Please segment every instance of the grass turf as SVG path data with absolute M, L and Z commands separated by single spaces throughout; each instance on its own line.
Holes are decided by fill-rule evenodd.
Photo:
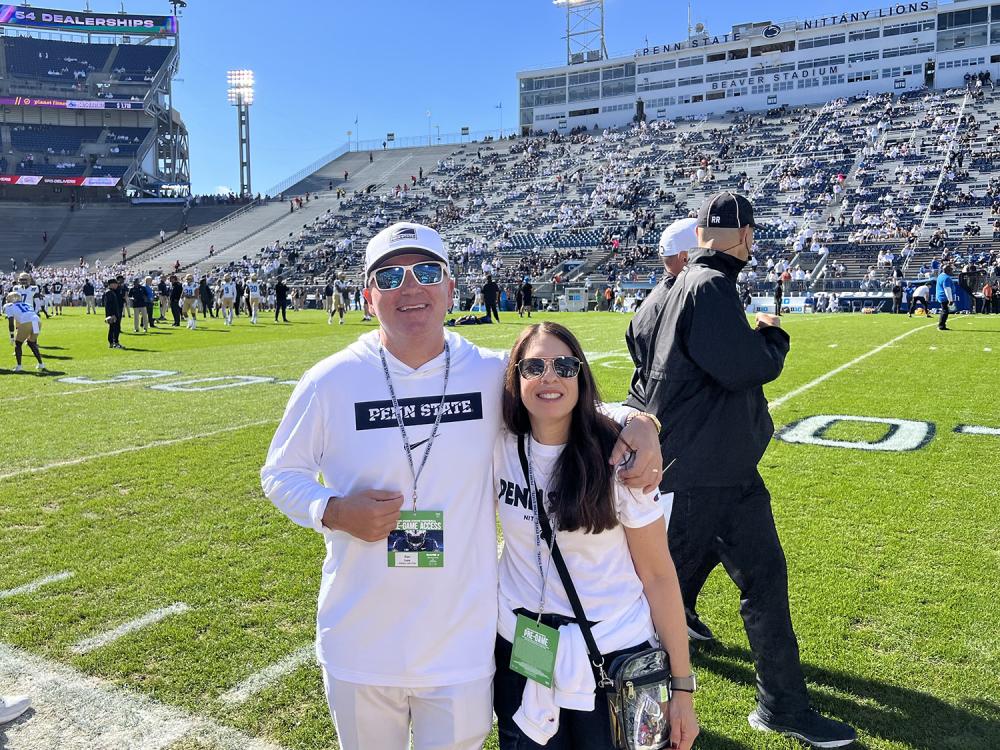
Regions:
M 227 706 L 217 698 L 241 680 L 312 641 L 322 545 L 317 535 L 292 525 L 261 496 L 257 471 L 291 388 L 286 382 L 371 327 L 353 312 L 346 326 L 329 326 L 320 312 L 295 313 L 290 324 L 249 325 L 245 316 L 231 329 L 200 319 L 198 330 L 174 329 L 121 337 L 128 351 L 108 351 L 102 321 L 77 309 L 43 324 L 41 342 L 51 375 L 0 373 L 10 438 L 0 446 L 0 591 L 58 571 L 73 570 L 76 576 L 28 595 L 0 600 L 0 639 L 295 750 L 336 747 L 317 668 L 304 666 L 240 706 Z M 957 424 L 1000 427 L 995 398 L 1000 318 L 955 316 L 952 333 L 939 333 L 922 320 L 883 315 L 785 317 L 793 343 L 784 374 L 765 389 L 773 400 L 917 327 L 918 331 L 781 404 L 773 413 L 777 427 L 820 413 L 932 421 L 935 437 L 917 451 L 889 453 L 773 441 L 761 464 L 788 559 L 791 608 L 815 705 L 858 726 L 863 747 L 881 750 L 936 749 L 989 750 L 1000 747 L 1000 623 L 998 437 L 956 434 Z M 793 748 L 795 742 L 751 731 L 744 718 L 753 705 L 753 669 L 738 612 L 739 594 L 720 568 L 711 576 L 698 607 L 723 644 L 695 656 L 702 688 L 696 701 L 703 729 L 699 748 Z M 623 344 L 626 316 L 592 313 L 549 316 L 569 325 L 585 344 L 607 401 L 623 399 L 632 370 Z M 172 602 L 186 602 L 191 610 L 84 655 L 73 655 L 73 643 Z M 501 325 L 455 329 L 478 344 L 506 350 L 526 321 L 507 313 Z M 233 375 L 271 378 L 266 382 L 201 392 L 156 391 L 151 385 Z M 830 440 L 878 440 L 885 426 L 840 422 L 823 435 Z M 167 370 L 177 375 L 124 382 L 96 382 L 137 369 Z

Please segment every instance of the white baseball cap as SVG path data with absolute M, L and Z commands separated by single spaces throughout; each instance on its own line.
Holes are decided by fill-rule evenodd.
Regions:
M 684 218 L 673 222 L 662 232 L 658 246 L 658 252 L 661 257 L 671 257 L 676 256 L 683 252 L 697 248 L 699 244 L 695 229 L 698 223 L 697 218 Z
M 397 222 L 379 232 L 368 242 L 365 257 L 365 275 L 367 279 L 373 271 L 386 260 L 395 256 L 414 253 L 422 254 L 444 263 L 449 276 L 451 272 L 447 249 L 438 232 L 422 224 L 407 222 Z

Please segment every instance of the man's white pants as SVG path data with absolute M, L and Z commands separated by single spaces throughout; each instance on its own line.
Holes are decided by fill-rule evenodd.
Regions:
M 328 704 L 335 723 L 341 750 L 407 750 L 410 745 L 410 728 L 412 722 L 413 750 L 480 750 L 492 727 L 492 677 L 462 684 L 428 688 L 401 688 L 364 685 L 337 680 L 323 672 Z

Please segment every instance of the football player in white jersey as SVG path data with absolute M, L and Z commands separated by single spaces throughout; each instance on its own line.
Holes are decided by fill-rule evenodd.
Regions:
M 22 372 L 22 347 L 25 342 L 38 361 L 37 369 L 44 372 L 45 368 L 37 342 L 38 335 L 40 331 L 40 321 L 32 306 L 22 301 L 20 293 L 12 291 L 5 297 L 6 303 L 3 309 L 3 314 L 7 317 L 11 342 L 14 346 L 16 363 L 15 372 Z
M 197 313 L 195 304 L 198 293 L 198 285 L 194 282 L 194 278 L 192 274 L 187 274 L 183 285 L 182 298 L 182 316 L 188 320 L 187 327 L 192 330 L 196 328 Z
M 256 272 L 251 275 L 250 279 L 247 283 L 247 293 L 250 301 L 251 317 L 251 323 L 256 325 L 258 312 L 261 304 L 261 286 L 257 278 Z
M 333 284 L 334 295 L 333 296 L 333 306 L 330 312 L 331 321 L 335 312 L 339 317 L 339 324 L 344 325 L 345 312 L 349 309 L 349 286 L 345 278 L 345 272 L 339 271 L 336 279 Z
M 30 275 L 26 272 L 22 272 L 18 277 L 18 284 L 13 287 L 13 291 L 18 293 L 22 302 L 30 306 L 34 312 L 35 309 L 35 299 L 38 295 L 39 291 L 37 285 L 34 284 Z
M 227 273 L 223 278 L 221 296 L 224 324 L 230 326 L 232 325 L 234 312 L 234 304 L 236 297 L 236 284 L 233 280 L 231 275 Z

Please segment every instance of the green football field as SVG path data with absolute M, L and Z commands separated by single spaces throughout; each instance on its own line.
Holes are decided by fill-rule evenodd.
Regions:
M 257 473 L 294 382 L 306 368 L 372 328 L 353 312 L 346 326 L 328 326 L 322 312 L 290 313 L 291 323 L 250 326 L 245 316 L 230 330 L 215 321 L 121 337 L 127 351 L 108 351 L 102 319 L 74 310 L 44 323 L 40 343 L 51 371 L 39 377 L 26 350 L 26 374 L 13 375 L 13 352 L 0 350 L 0 379 L 6 439 L 0 443 L 0 693 L 31 689 L 35 712 L 0 730 L 0 747 L 21 748 L 131 748 L 135 750 L 314 749 L 337 747 L 317 668 L 309 655 L 323 550 L 320 536 L 292 524 L 263 497 Z M 834 315 L 784 318 L 793 341 L 784 374 L 766 388 L 778 434 L 761 463 L 788 560 L 792 612 L 813 699 L 819 709 L 857 726 L 863 747 L 881 750 L 997 750 L 1000 742 L 1000 317 L 954 316 L 951 332 L 939 332 L 926 319 L 886 316 Z M 719 568 L 707 583 L 699 609 L 721 643 L 696 655 L 701 749 L 795 748 L 797 743 L 749 729 L 754 677 L 734 586 Z M 632 368 L 624 346 L 625 315 L 586 313 L 552 316 L 572 328 L 584 343 L 608 401 L 622 400 Z M 525 322 L 508 313 L 502 324 L 455 329 L 478 344 L 506 350 Z

